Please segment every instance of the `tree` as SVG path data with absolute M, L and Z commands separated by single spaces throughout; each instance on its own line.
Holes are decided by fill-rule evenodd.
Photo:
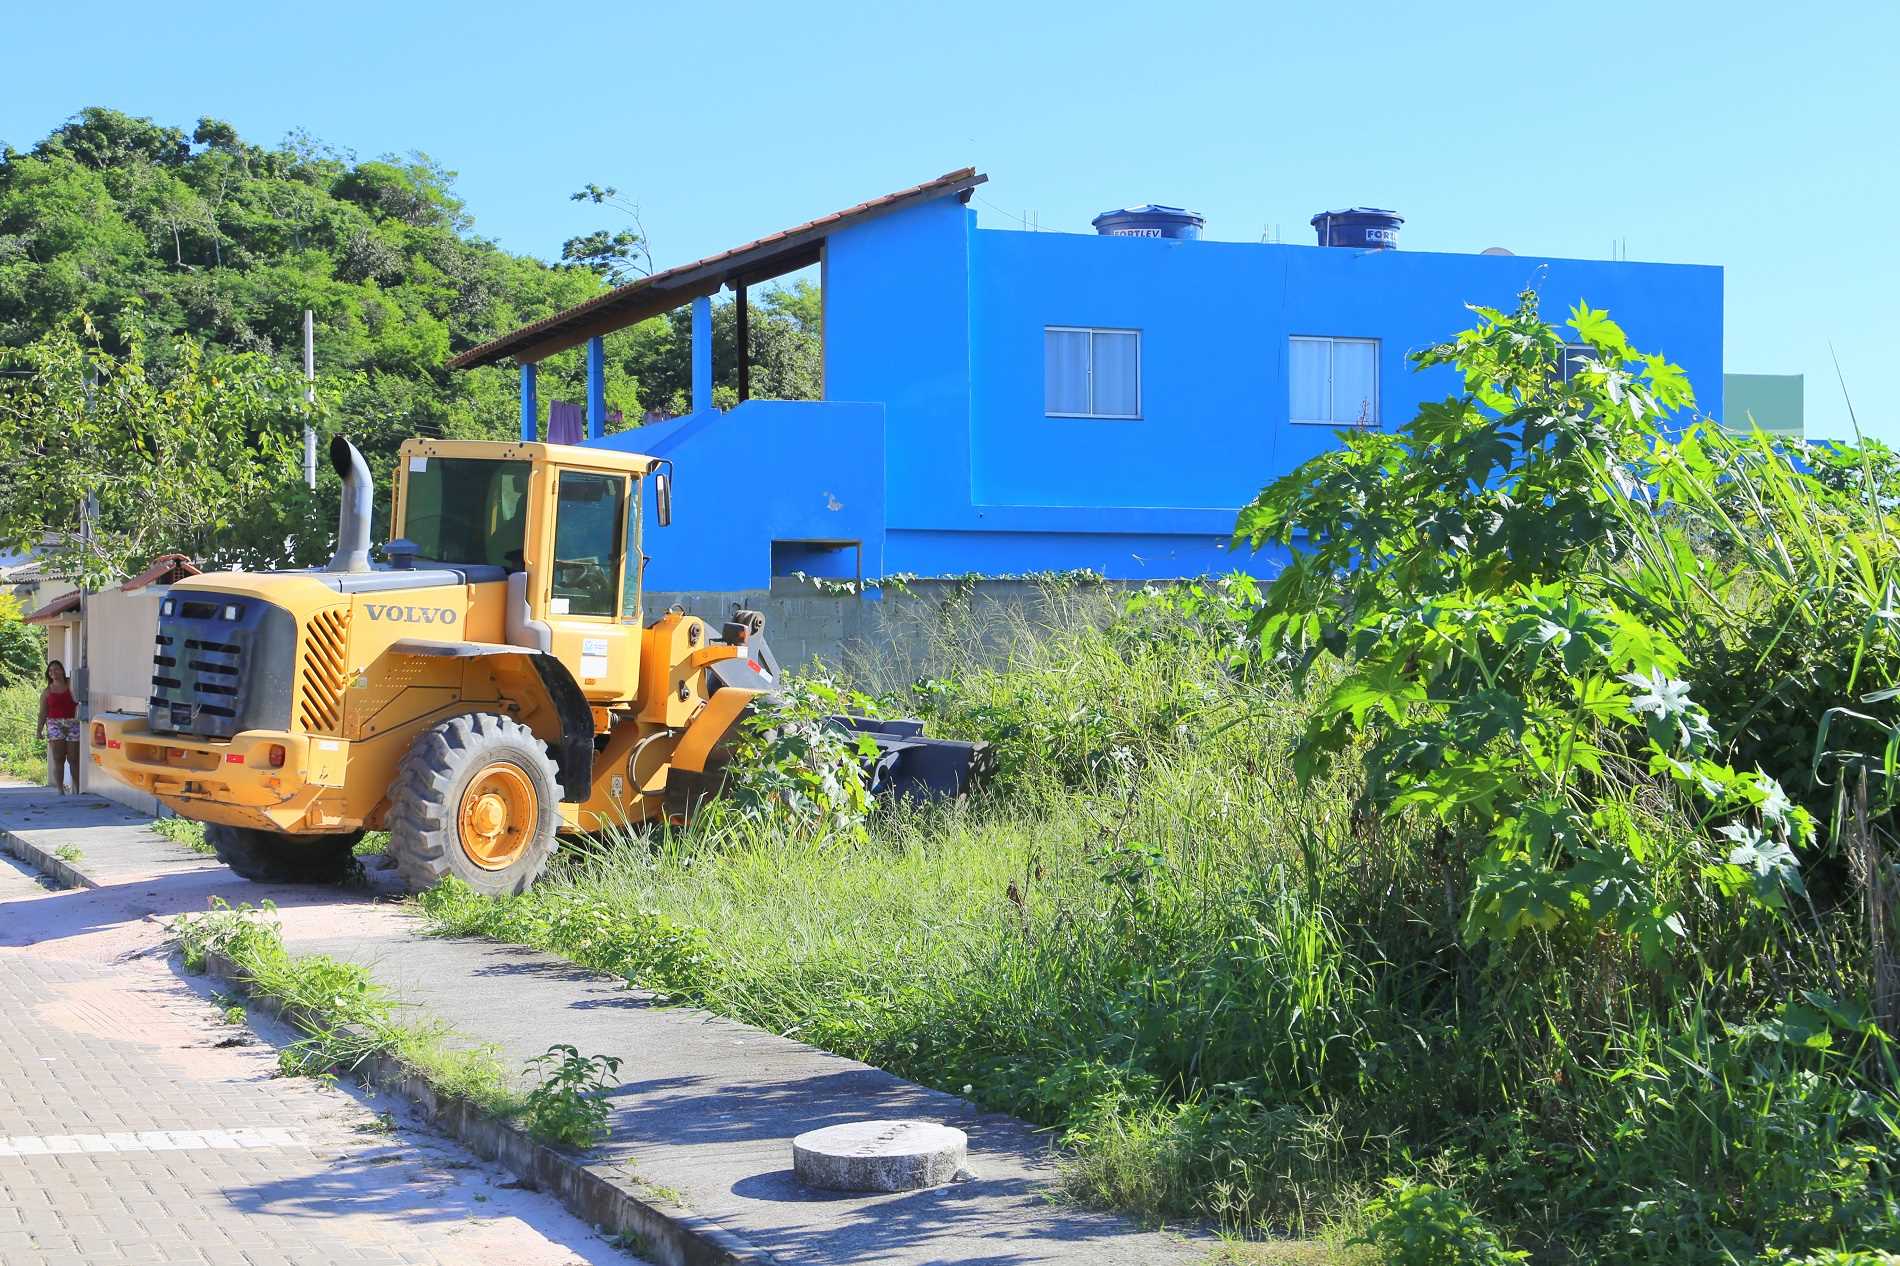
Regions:
M 822 304 L 819 289 L 802 279 L 789 286 L 769 288 L 752 301 L 749 324 L 750 394 L 755 399 L 817 399 L 822 397 L 822 335 L 819 325 Z M 691 312 L 684 307 L 608 337 L 609 360 L 632 382 L 640 411 L 656 408 L 677 416 L 691 409 Z M 712 325 L 715 398 L 726 408 L 737 398 L 737 300 L 725 296 L 714 304 Z
M 88 107 L 54 132 L 35 151 L 36 156 L 68 156 L 86 166 L 101 170 L 139 161 L 168 166 L 183 164 L 189 157 L 191 146 L 180 129 L 157 125 L 151 120 L 100 107 Z
M 636 277 L 649 275 L 651 270 L 643 239 L 632 231 L 597 230 L 591 233 L 569 239 L 563 244 L 562 255 L 563 262 L 590 270 L 612 285 L 619 286 Z
M 476 235 L 447 169 L 420 153 L 367 160 L 299 131 L 274 146 L 249 143 L 229 124 L 207 114 L 188 131 L 96 106 L 82 111 L 27 153 L 0 149 L 0 348 L 28 349 L 83 310 L 97 323 L 97 352 L 114 360 L 137 356 L 154 390 L 227 353 L 292 377 L 300 371 L 302 313 L 315 312 L 318 386 L 327 428 L 350 435 L 381 479 L 394 469 L 397 446 L 410 435 L 503 439 L 516 433 L 516 381 L 512 366 L 447 371 L 452 354 L 578 303 L 652 268 L 636 205 L 612 187 L 589 185 L 575 199 L 624 215 L 624 222 L 578 238 L 555 264 L 511 254 Z M 327 554 L 335 490 L 266 481 L 256 500 L 223 504 L 224 526 L 198 530 L 199 548 L 250 566 L 317 561 Z M 650 406 L 683 411 L 690 391 L 689 316 L 683 310 L 608 336 L 607 402 L 633 425 Z M 818 291 L 807 285 L 755 294 L 751 325 L 754 396 L 807 399 L 820 393 Z M 715 306 L 715 387 L 722 402 L 737 390 L 731 300 Z M 541 365 L 544 397 L 584 399 L 582 353 L 576 348 Z M 62 505 L 52 517 L 70 531 L 74 506 Z
M 148 366 L 142 339 L 134 338 L 123 357 L 110 354 L 90 320 L 82 320 L 80 334 L 63 325 L 25 348 L 0 354 L 0 448 L 10 459 L 0 471 L 0 541 L 10 548 L 39 551 L 51 572 L 96 585 L 136 569 L 157 553 L 175 549 L 214 558 L 235 515 L 297 481 L 300 471 L 300 434 L 306 410 L 297 376 L 260 354 L 209 351 L 190 338 L 176 341 L 173 364 L 158 373 Z
M 19 603 L 12 595 L 0 593 L 0 688 L 21 681 L 37 680 L 44 667 L 44 638 L 38 629 L 24 622 L 24 613 Z
M 630 230 L 603 229 L 569 239 L 563 245 L 562 257 L 564 262 L 593 272 L 613 286 L 623 285 L 636 278 L 651 275 L 653 268 L 648 239 L 641 220 L 638 204 L 621 194 L 617 188 L 589 183 L 585 188 L 570 195 L 570 200 L 611 207 L 630 219 L 634 227 Z

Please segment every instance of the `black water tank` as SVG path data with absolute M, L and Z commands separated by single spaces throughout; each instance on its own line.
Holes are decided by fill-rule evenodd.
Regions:
M 1182 208 L 1150 204 L 1140 207 L 1105 211 L 1091 220 L 1100 235 L 1198 240 L 1205 222 L 1203 215 Z
M 1404 218 L 1389 210 L 1361 207 L 1320 212 L 1309 220 L 1316 231 L 1318 245 L 1359 249 L 1397 249 L 1398 231 Z

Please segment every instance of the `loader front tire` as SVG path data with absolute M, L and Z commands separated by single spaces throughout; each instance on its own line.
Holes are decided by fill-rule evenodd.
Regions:
M 353 847 L 362 837 L 363 831 L 337 835 L 295 836 L 271 831 L 212 824 L 206 827 L 206 840 L 222 863 L 244 879 L 266 883 L 333 883 L 342 879 L 351 865 Z
M 487 896 L 523 893 L 541 873 L 554 849 L 560 793 L 558 771 L 541 741 L 523 724 L 500 715 L 481 713 L 450 718 L 418 736 L 401 762 L 391 796 L 388 852 L 407 887 L 419 892 L 452 875 Z

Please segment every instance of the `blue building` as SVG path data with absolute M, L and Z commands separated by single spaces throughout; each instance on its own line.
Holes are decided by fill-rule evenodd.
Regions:
M 589 442 L 673 459 L 678 475 L 673 528 L 646 575 L 654 591 L 733 591 L 765 588 L 774 577 L 999 574 L 1088 567 L 1109 577 L 1146 580 L 1273 564 L 1226 551 L 1236 512 L 1264 483 L 1335 443 L 1339 427 L 1397 425 L 1456 388 L 1450 371 L 1414 372 L 1406 355 L 1468 326 L 1470 303 L 1508 308 L 1526 286 L 1540 290 L 1547 316 L 1559 320 L 1578 299 L 1610 311 L 1639 347 L 1661 350 L 1686 368 L 1706 413 L 1721 416 L 1723 279 L 1719 267 L 1436 253 L 1340 246 L 1224 242 L 1190 237 L 1065 234 L 979 228 L 967 199 L 985 177 L 968 168 L 624 287 L 459 356 L 457 367 L 514 360 L 521 364 L 525 435 L 534 434 L 536 360 L 587 343 L 590 352 Z M 822 272 L 824 400 L 746 400 L 724 413 L 711 408 L 711 295 L 744 288 L 816 263 Z M 694 305 L 693 413 L 604 437 L 600 335 L 688 303 Z M 1325 214 L 1315 228 L 1340 240 Z

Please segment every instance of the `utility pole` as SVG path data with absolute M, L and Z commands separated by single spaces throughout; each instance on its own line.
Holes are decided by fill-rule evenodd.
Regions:
M 311 310 L 305 309 L 303 323 L 304 371 L 306 379 L 306 403 L 313 407 L 315 402 L 314 379 L 314 348 L 313 315 Z M 314 490 L 316 482 L 316 437 L 313 420 L 307 418 L 304 427 L 304 474 L 307 487 Z
M 91 717 L 89 659 L 90 627 L 88 623 L 90 584 L 82 575 L 79 585 L 78 653 L 76 666 L 68 665 L 69 687 L 78 704 L 77 711 L 83 732 L 88 732 Z M 99 512 L 95 493 L 88 491 L 80 498 L 79 511 L 80 556 L 83 567 L 90 567 L 95 518 Z M 85 410 L 90 415 L 94 407 L 94 371 L 88 370 L 85 382 Z M 89 781 L 88 765 L 80 762 L 75 775 L 75 791 L 83 791 Z M 56 772 L 60 786 L 64 784 L 65 772 L 63 768 Z

